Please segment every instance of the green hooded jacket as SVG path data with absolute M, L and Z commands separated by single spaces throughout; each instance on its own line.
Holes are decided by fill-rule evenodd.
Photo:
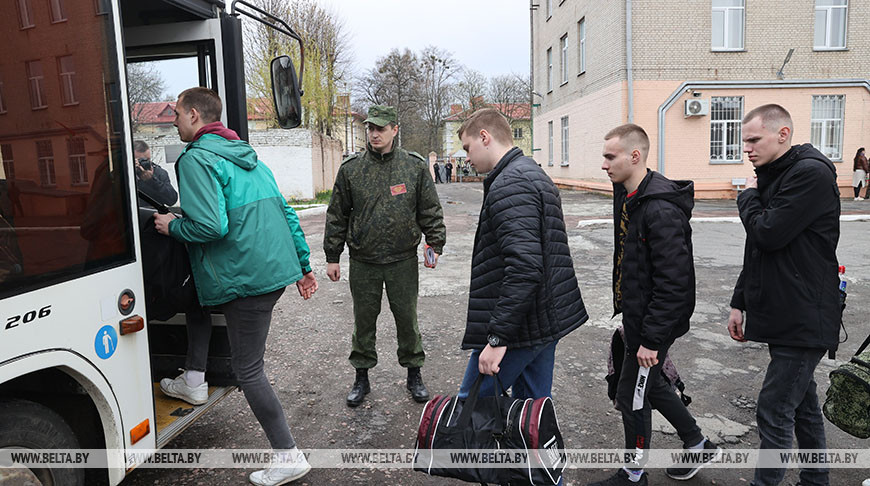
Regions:
M 311 271 L 309 263 L 310 252 L 295 212 L 285 201 L 269 168 L 259 161 L 253 148 L 246 141 L 230 140 L 208 133 L 188 145 L 181 154 L 178 164 L 179 193 L 184 217 L 170 221 L 169 230 L 171 236 L 187 244 L 191 265 L 200 304 L 212 306 L 222 304 L 241 297 L 261 295 L 284 287 L 301 279 L 303 274 Z
M 338 263 L 345 244 L 347 244 L 351 258 L 365 263 L 386 264 L 414 257 L 421 239 L 421 233 L 426 234 L 426 242 L 440 255 L 447 238 L 442 209 L 435 186 L 425 161 L 420 155 L 395 147 L 395 140 L 393 149 L 386 154 L 377 153 L 369 147 L 363 154 L 350 157 L 343 162 L 338 171 L 327 213 L 323 247 L 328 263 Z

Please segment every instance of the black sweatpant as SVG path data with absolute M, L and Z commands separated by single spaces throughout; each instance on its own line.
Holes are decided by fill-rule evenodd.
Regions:
M 658 350 L 658 364 L 649 369 L 649 373 L 641 380 L 642 373 L 634 350 L 626 349 L 616 393 L 617 408 L 622 412 L 625 435 L 625 450 L 635 450 L 634 463 L 626 465 L 631 469 L 641 469 L 649 457 L 644 451 L 650 448 L 652 408 L 658 410 L 676 429 L 685 449 L 700 443 L 704 438 L 694 419 L 678 396 L 663 377 L 661 371 L 669 346 Z

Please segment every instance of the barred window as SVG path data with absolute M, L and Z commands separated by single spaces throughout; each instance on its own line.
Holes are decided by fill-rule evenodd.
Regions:
M 710 157 L 711 163 L 742 163 L 742 150 L 741 127 L 743 115 L 743 97 L 712 97 L 711 102 L 710 143 Z
M 843 137 L 844 117 L 845 95 L 818 95 L 812 97 L 811 132 L 811 143 L 829 159 L 837 161 L 843 161 Z
M 45 187 L 51 187 L 56 185 L 55 169 L 52 144 L 50 140 L 40 140 L 36 142 L 37 158 L 41 185 Z
M 67 139 L 67 145 L 72 185 L 87 185 L 88 181 L 88 176 L 86 162 L 86 156 L 84 138 L 80 137 L 75 137 Z

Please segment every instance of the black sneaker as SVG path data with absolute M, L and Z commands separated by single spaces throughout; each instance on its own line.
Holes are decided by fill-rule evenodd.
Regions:
M 681 461 L 666 469 L 666 474 L 671 478 L 677 480 L 687 480 L 695 476 L 700 469 L 720 459 L 722 455 L 722 449 L 708 439 L 705 439 L 703 450 L 699 451 L 686 450 L 683 454 Z
M 621 468 L 612 476 L 604 480 L 588 484 L 588 486 L 648 486 L 648 475 L 646 472 L 642 473 L 640 480 L 637 482 L 633 482 L 629 477 L 627 472 Z

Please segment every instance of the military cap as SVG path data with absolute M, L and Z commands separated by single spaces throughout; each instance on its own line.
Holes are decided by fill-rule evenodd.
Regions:
M 397 123 L 397 117 L 395 108 L 391 106 L 381 105 L 374 105 L 369 108 L 368 117 L 363 123 L 371 123 L 380 127 L 385 126 L 390 123 Z

